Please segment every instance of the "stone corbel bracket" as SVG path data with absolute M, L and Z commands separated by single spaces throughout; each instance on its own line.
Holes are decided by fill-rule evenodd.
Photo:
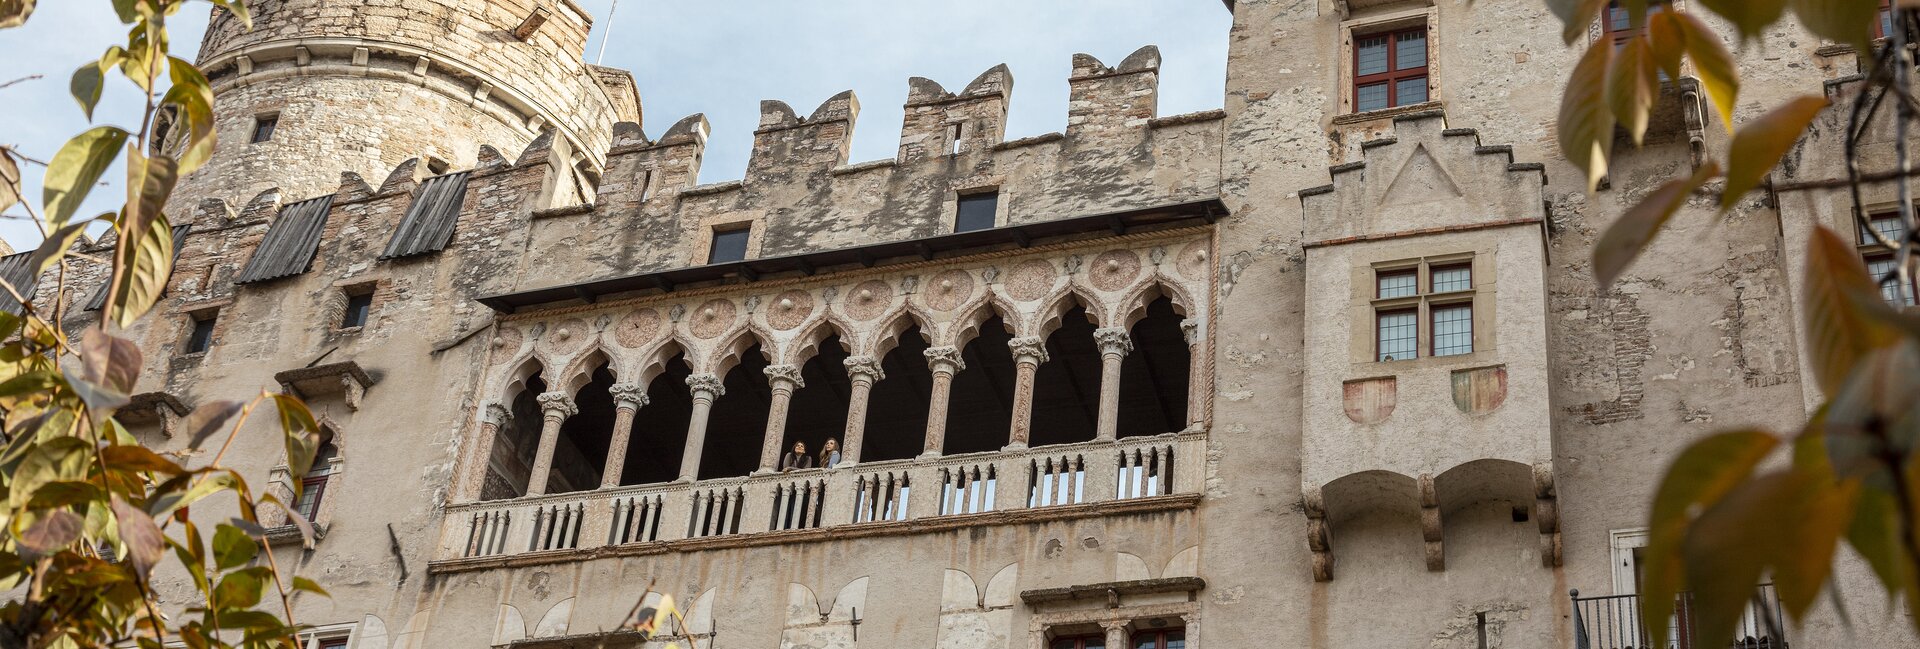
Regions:
M 1556 487 L 1552 463 L 1547 461 L 1538 463 L 1533 466 L 1533 477 L 1536 499 L 1534 516 L 1537 521 L 1540 534 L 1540 549 L 1543 567 L 1556 568 L 1562 565 L 1562 544 L 1558 516 Z
M 160 430 L 165 437 L 170 438 L 174 437 L 180 419 L 190 413 L 190 409 L 177 397 L 165 392 L 149 392 L 133 395 L 130 399 L 129 403 L 119 409 L 116 414 L 122 423 L 130 425 L 158 424 Z
M 279 372 L 274 376 L 274 380 L 281 384 L 283 392 L 309 401 L 338 393 L 343 403 L 356 412 L 365 391 L 377 382 L 377 378 L 362 368 L 354 360 L 335 363 Z
M 1420 514 L 1424 544 L 1426 565 L 1429 571 L 1440 572 L 1445 570 L 1445 561 L 1441 515 L 1437 493 L 1433 476 L 1429 474 L 1421 474 L 1417 480 L 1421 509 Z
M 1316 486 L 1305 486 L 1303 490 L 1303 510 L 1308 518 L 1307 533 L 1308 546 L 1312 554 L 1312 570 L 1315 582 L 1327 582 L 1333 580 L 1333 557 L 1330 550 L 1330 535 L 1324 502 L 1320 488 Z

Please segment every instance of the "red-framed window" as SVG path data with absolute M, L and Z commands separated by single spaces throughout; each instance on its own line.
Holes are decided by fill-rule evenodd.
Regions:
M 326 475 L 307 477 L 302 482 L 302 488 L 300 496 L 295 505 L 295 510 L 309 522 L 316 522 L 317 518 L 330 476 Z
M 1186 649 L 1184 634 L 1184 629 L 1155 629 L 1134 632 L 1131 637 L 1131 649 Z
M 1429 98 L 1428 70 L 1429 52 L 1426 25 L 1406 29 L 1357 35 L 1354 39 L 1354 106 L 1358 113 L 1426 102 Z
M 1079 636 L 1066 636 L 1054 638 L 1048 645 L 1048 649 L 1106 649 L 1104 635 L 1081 635 Z
M 1896 307 L 1910 307 L 1916 305 L 1916 295 L 1920 293 L 1920 279 L 1910 275 L 1908 282 L 1902 283 L 1894 271 L 1897 267 L 1897 259 L 1892 253 L 1883 253 L 1864 257 L 1870 275 L 1879 285 L 1882 298 L 1889 304 Z
M 1874 25 L 1874 38 L 1887 38 L 1894 29 L 1894 15 L 1891 4 L 1891 0 L 1880 0 L 1880 5 Z
M 1419 356 L 1417 348 L 1419 333 L 1417 307 L 1404 309 L 1384 310 L 1376 312 L 1376 360 L 1382 362 L 1413 359 Z
M 1429 309 L 1430 327 L 1429 349 L 1432 356 L 1439 357 L 1473 353 L 1473 306 L 1471 301 L 1432 304 Z

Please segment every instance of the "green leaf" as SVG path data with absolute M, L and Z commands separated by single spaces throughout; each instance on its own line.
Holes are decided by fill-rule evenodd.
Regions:
M 217 526 L 212 546 L 217 570 L 229 570 L 245 565 L 257 555 L 259 549 L 257 541 L 240 529 L 232 525 L 223 523 Z
M 182 479 L 190 477 L 186 474 L 162 485 L 148 504 L 148 511 L 154 518 L 164 518 L 213 494 L 232 489 L 239 483 L 237 478 L 228 471 L 223 470 L 208 473 L 201 479 L 190 481 Z M 169 488 L 171 484 L 178 487 Z
M 183 429 L 188 432 L 189 448 L 199 448 L 203 442 L 222 429 L 228 421 L 242 410 L 243 406 L 240 402 L 227 400 L 204 402 L 185 418 Z
M 20 201 L 22 176 L 11 150 L 6 147 L 0 147 L 0 213 L 4 213 Z
M 1860 52 L 1868 52 L 1871 42 L 1881 0 L 1791 0 L 1791 7 L 1801 25 L 1814 34 L 1834 42 L 1852 44 Z
M 1634 36 L 1615 48 L 1615 53 L 1610 65 L 1607 84 L 1607 100 L 1615 120 L 1625 128 L 1636 147 L 1643 142 L 1650 112 L 1659 94 L 1659 68 L 1645 34 Z
M 128 559 L 133 565 L 141 580 L 146 580 L 163 556 L 166 546 L 164 537 L 152 518 L 116 495 L 112 499 L 112 510 L 118 522 L 118 531 L 122 542 L 127 551 Z
M 1608 4 L 1608 0 L 1547 0 L 1547 5 L 1554 15 L 1560 19 L 1563 25 L 1562 35 L 1566 44 L 1571 45 L 1586 34 L 1589 28 L 1599 17 Z
M 309 471 L 319 445 L 319 428 L 310 411 L 298 398 L 287 394 L 273 394 L 272 399 L 279 413 L 279 422 L 283 435 L 287 465 L 294 481 L 302 480 Z
M 1557 124 L 1557 138 L 1563 155 L 1586 174 L 1586 187 L 1590 193 L 1606 173 L 1613 140 L 1614 119 L 1606 101 L 1606 80 L 1612 48 L 1610 43 L 1596 43 L 1582 56 L 1568 80 L 1562 99 Z
M 1790 509 L 1794 523 L 1780 530 L 1779 551 L 1769 562 L 1773 567 L 1773 581 L 1785 612 L 1797 621 L 1802 621 L 1829 578 L 1837 545 L 1851 523 L 1860 491 L 1860 480 L 1836 482 L 1828 477 L 1802 471 L 1793 471 L 1799 478 L 1791 508 L 1779 507 L 1775 509 L 1774 520 L 1780 520 Z
M 1733 57 L 1718 34 L 1697 18 L 1685 12 L 1663 11 L 1656 16 L 1655 25 L 1665 24 L 1684 33 L 1684 44 L 1687 55 L 1694 65 L 1693 70 L 1717 109 L 1725 128 L 1731 133 L 1734 126 L 1733 113 L 1737 103 L 1740 85 L 1738 73 Z
M 70 437 L 56 437 L 34 447 L 27 455 L 11 478 L 9 489 L 9 506 L 16 509 L 26 505 L 41 486 L 52 482 L 84 480 L 87 473 L 88 453 L 90 446 L 81 439 Z
M 35 519 L 19 537 L 19 546 L 29 556 L 40 556 L 49 555 L 64 549 L 80 539 L 85 520 L 71 511 L 64 509 L 48 511 Z
M 129 340 L 106 333 L 103 328 L 97 326 L 88 329 L 83 335 L 80 347 L 83 375 L 89 380 L 126 393 L 132 392 L 142 368 L 142 355 L 136 344 Z
M 70 92 L 82 108 L 89 122 L 93 120 L 93 112 L 101 98 L 105 80 L 103 66 L 100 61 L 96 60 L 80 67 L 73 74 L 70 81 Z
M 0 29 L 17 27 L 25 23 L 32 13 L 35 7 L 35 0 L 0 0 Z
M 1686 19 L 1677 16 L 1678 12 L 1668 11 L 1652 12 L 1648 19 L 1647 35 L 1652 56 L 1657 66 L 1670 79 L 1679 79 L 1681 75 L 1681 64 L 1686 53 L 1687 28 L 1682 22 Z
M 143 0 L 112 0 L 112 3 L 118 17 L 123 24 L 131 24 L 141 16 L 136 9 Z
M 1801 522 L 1795 515 L 1805 513 L 1806 491 L 1811 488 L 1804 473 L 1777 472 L 1744 482 L 1726 494 L 1725 499 L 1706 507 L 1687 535 L 1684 551 L 1687 581 L 1692 593 L 1688 612 L 1694 624 L 1689 634 L 1696 638 L 1733 638 L 1735 626 L 1756 590 L 1767 566 L 1788 548 L 1782 534 L 1755 534 L 1755 530 L 1766 529 L 1783 521 Z
M 177 117 L 181 122 L 180 126 L 187 135 L 187 143 L 179 156 L 177 173 L 182 176 L 198 168 L 210 157 L 215 145 L 213 103 L 214 99 L 209 82 L 199 69 L 187 61 L 170 57 L 169 64 L 172 85 L 162 102 L 178 107 Z
M 127 219 L 123 217 L 123 232 L 115 250 L 113 297 L 106 306 L 106 319 L 123 328 L 129 327 L 152 308 L 163 293 L 171 273 L 173 260 L 172 241 L 168 219 L 156 212 L 152 221 L 137 230 L 138 237 L 128 238 L 124 229 Z
M 1790 100 L 1764 115 L 1747 123 L 1737 130 L 1730 148 L 1726 187 L 1720 204 L 1723 212 L 1733 207 L 1751 190 L 1758 186 L 1763 178 L 1796 143 L 1809 124 L 1830 102 L 1823 96 L 1806 95 Z
M 72 245 L 84 231 L 91 221 L 72 222 L 52 232 L 33 252 L 29 266 L 33 271 L 33 275 L 37 276 L 66 257 Z
M 1593 265 L 1596 280 L 1602 292 L 1606 292 L 1630 264 L 1648 245 L 1677 210 L 1686 204 L 1690 196 L 1719 172 L 1717 164 L 1708 160 L 1691 177 L 1669 181 L 1646 196 L 1607 228 L 1594 248 Z
M 1805 315 L 1810 363 L 1820 388 L 1828 394 L 1837 394 L 1859 361 L 1871 350 L 1891 343 L 1896 335 L 1883 323 L 1858 306 L 1860 294 L 1878 294 L 1855 247 L 1825 227 L 1816 227 L 1809 244 L 1805 284 Z
M 1700 0 L 1706 7 L 1734 24 L 1742 35 L 1743 40 L 1758 39 L 1766 28 L 1779 21 L 1784 12 L 1787 0 Z
M 243 28 L 250 30 L 252 28 L 251 17 L 247 8 L 242 0 L 212 0 L 214 4 L 233 13 L 242 23 Z
M 152 472 L 171 476 L 186 473 L 185 469 L 174 462 L 165 458 L 142 446 L 112 445 L 102 448 L 102 461 L 111 469 L 130 472 Z
M 1696 442 L 1683 451 L 1669 468 L 1656 492 L 1649 521 L 1649 540 L 1643 556 L 1640 606 L 1651 638 L 1664 647 L 1676 597 L 1684 590 L 1687 575 L 1682 553 L 1687 539 L 1691 512 L 1694 508 L 1712 506 L 1743 482 L 1757 464 L 1778 446 L 1780 440 L 1769 433 L 1752 430 L 1719 433 Z
M 48 227 L 56 229 L 64 227 L 127 141 L 129 134 L 120 128 L 102 125 L 89 130 L 68 141 L 50 162 L 43 183 L 43 207 Z
M 301 591 L 310 592 L 324 597 L 331 598 L 330 593 L 314 581 L 305 577 L 298 576 L 294 576 L 291 581 L 291 589 L 295 591 Z
M 215 607 L 245 609 L 259 604 L 264 587 L 264 580 L 261 573 L 267 570 L 263 567 L 230 572 L 222 577 L 211 595 L 210 600 Z
M 1890 597 L 1911 585 L 1917 567 L 1911 565 L 1902 549 L 1898 508 L 1892 493 L 1877 489 L 1864 489 L 1860 495 L 1856 512 L 1847 531 L 1848 542 L 1866 561 Z

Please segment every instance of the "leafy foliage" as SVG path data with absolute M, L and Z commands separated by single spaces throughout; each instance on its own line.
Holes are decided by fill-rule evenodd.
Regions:
M 1816 228 L 1807 253 L 1804 312 L 1810 373 L 1828 399 L 1805 426 L 1790 438 L 1757 429 L 1725 432 L 1696 441 L 1674 459 L 1651 506 L 1649 543 L 1642 558 L 1641 612 L 1655 646 L 1666 646 L 1679 595 L 1690 591 L 1691 635 L 1701 639 L 1730 638 L 1760 579 L 1772 578 L 1787 616 L 1802 620 L 1828 585 L 1837 548 L 1843 540 L 1868 561 L 1889 596 L 1903 598 L 1920 631 L 1920 317 L 1887 306 L 1855 247 L 1824 226 Z M 1738 73 L 1722 39 L 1698 17 L 1643 0 L 1619 0 L 1634 28 L 1617 47 L 1610 37 L 1592 42 L 1569 77 L 1558 122 L 1561 153 L 1586 172 L 1590 189 L 1606 174 L 1616 123 L 1638 144 L 1662 82 L 1687 76 L 1700 82 L 1732 136 L 1725 162 L 1706 160 L 1687 178 L 1675 178 L 1646 195 L 1605 230 L 1592 253 L 1595 279 L 1605 292 L 1678 210 L 1722 182 L 1713 204 L 1722 215 L 1767 183 L 1767 177 L 1829 105 L 1826 96 L 1793 97 L 1737 125 L 1733 119 L 1740 92 Z M 1867 92 L 1897 93 L 1898 119 L 1912 121 L 1920 110 L 1907 84 L 1915 63 L 1905 43 L 1918 23 L 1911 8 L 1897 8 L 1894 33 L 1877 46 L 1873 40 L 1878 0 L 1700 0 L 1699 4 L 1735 28 L 1739 42 L 1748 43 L 1789 16 L 1821 38 L 1852 45 L 1877 68 L 1853 103 L 1869 106 Z M 1566 43 L 1575 44 L 1609 4 L 1604 0 L 1545 0 L 1564 23 Z M 1900 207 L 1908 239 L 1886 242 L 1898 259 L 1894 280 L 1908 281 L 1920 245 L 1912 206 Z M 1767 469 L 1769 456 L 1790 449 L 1792 463 Z M 1857 109 L 1849 133 L 1849 156 L 1862 114 Z M 1855 190 L 1861 181 L 1856 158 L 1850 172 Z M 1854 217 L 1865 225 L 1856 194 Z M 1899 169 L 1910 169 L 1902 148 Z
M 164 209 L 180 177 L 204 163 L 215 149 L 211 91 L 206 77 L 189 62 L 169 56 L 165 21 L 187 4 L 186 0 L 111 0 L 114 15 L 130 27 L 128 42 L 76 71 L 69 87 L 89 119 L 114 71 L 147 96 L 138 130 L 99 125 L 71 139 L 48 164 L 38 223 L 47 239 L 32 257 L 33 270 L 65 269 L 70 247 L 89 224 L 110 223 L 116 237 L 107 305 L 101 323 L 72 338 L 60 325 L 66 273 L 61 271 L 50 309 L 24 294 L 20 314 L 0 312 L 0 518 L 0 590 L 17 590 L 18 598 L 0 605 L 0 648 L 142 647 L 183 646 L 193 649 L 299 647 L 290 601 L 297 591 L 325 596 L 327 591 L 307 578 L 282 576 L 257 511 L 287 505 L 271 494 L 261 494 L 221 461 L 256 407 L 274 407 L 296 493 L 318 445 L 318 427 L 304 405 L 291 396 L 264 393 L 246 403 L 220 401 L 201 405 L 184 422 L 194 448 L 219 439 L 221 446 L 204 465 L 190 466 L 146 447 L 116 418 L 116 410 L 129 403 L 145 362 L 136 344 L 111 332 L 135 325 L 157 303 L 171 273 L 172 237 Z M 126 163 L 128 194 L 119 211 L 76 222 L 73 215 L 115 161 Z M 152 582 L 161 570 L 190 580 L 199 598 L 164 614 Z M 19 173 L 11 152 L 0 150 L 0 210 L 19 201 Z M 214 524 L 210 541 L 192 507 L 223 493 L 235 500 L 208 505 L 234 514 Z M 163 112 L 172 114 L 184 136 L 178 147 L 156 147 L 154 123 Z M 24 23 L 34 3 L 0 0 L 0 28 Z M 215 4 L 246 18 L 238 0 L 213 0 Z M 304 534 L 312 534 L 302 517 L 294 517 Z

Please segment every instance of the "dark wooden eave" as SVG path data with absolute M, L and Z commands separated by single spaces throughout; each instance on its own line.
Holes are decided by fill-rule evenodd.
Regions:
M 1229 213 L 1219 198 L 1049 221 L 1021 224 L 912 240 L 886 242 L 862 246 L 675 269 L 481 297 L 478 301 L 500 313 L 513 313 L 525 309 L 568 302 L 593 303 L 606 296 L 621 294 L 639 295 L 669 293 L 689 287 L 751 282 L 777 277 L 810 276 L 817 273 L 856 268 L 878 268 L 1000 250 L 1025 248 L 1043 243 L 1213 223 Z
M 1021 592 L 1021 600 L 1029 605 L 1046 602 L 1110 599 L 1122 595 L 1154 594 L 1176 592 L 1196 592 L 1205 588 L 1205 581 L 1198 577 L 1175 577 L 1170 578 L 1139 580 L 1081 585 L 1057 588 L 1029 590 Z

